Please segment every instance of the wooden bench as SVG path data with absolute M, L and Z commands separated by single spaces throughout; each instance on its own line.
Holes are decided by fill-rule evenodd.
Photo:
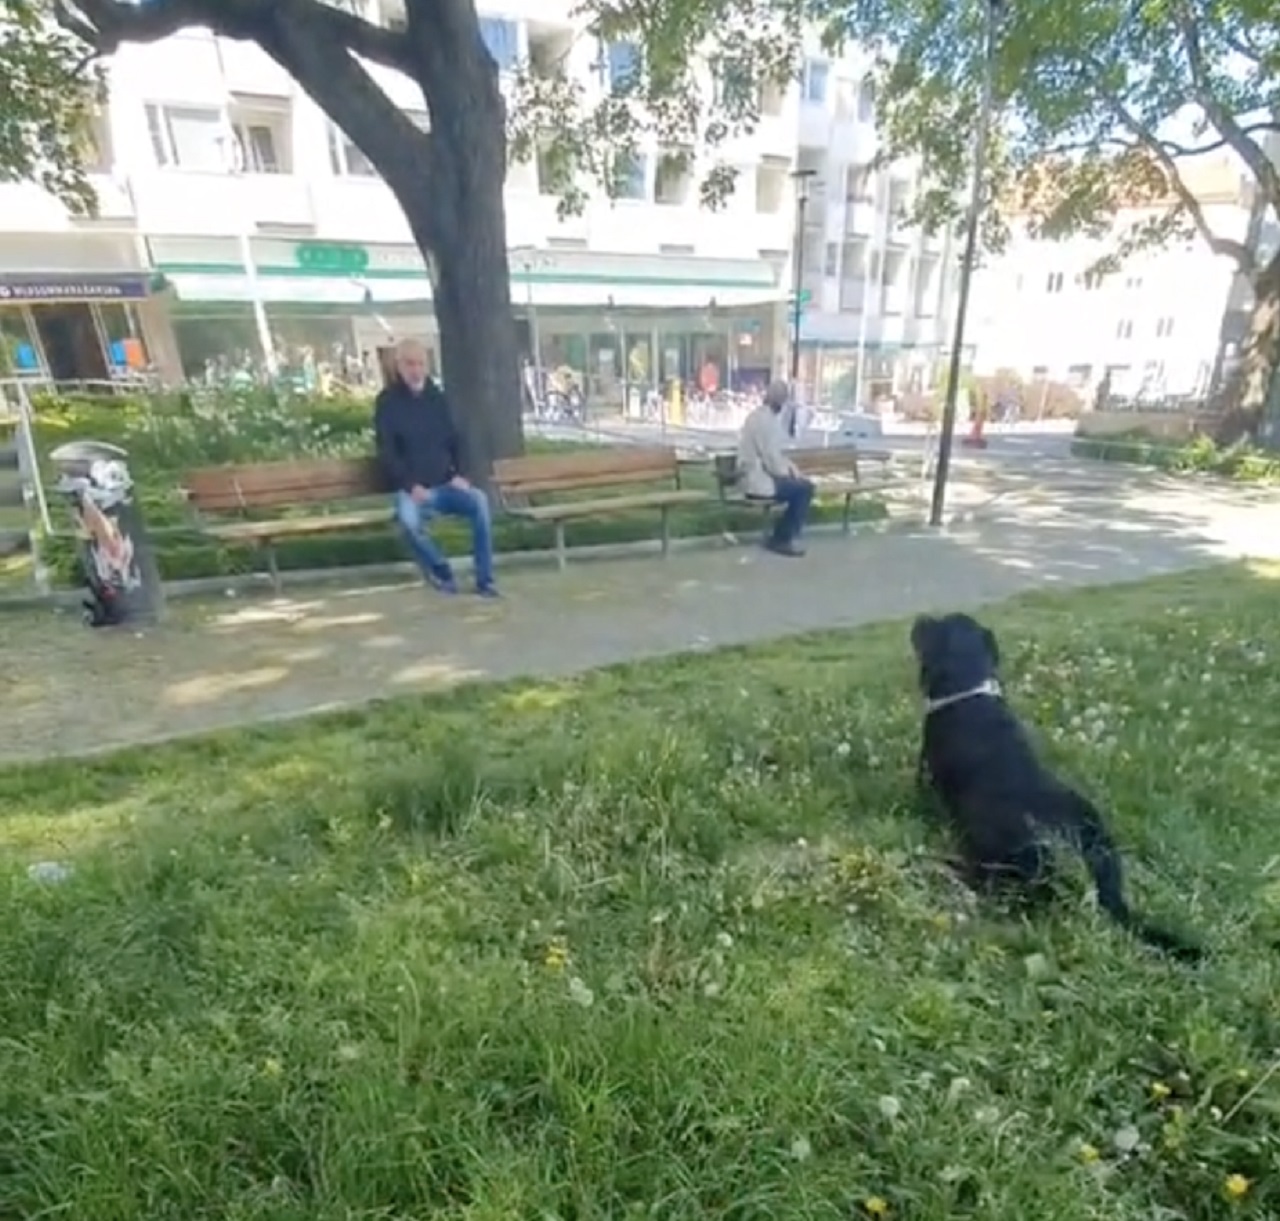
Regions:
M 385 483 L 373 458 L 282 461 L 248 465 L 229 465 L 200 468 L 185 475 L 183 490 L 202 534 L 230 543 L 241 543 L 265 550 L 271 579 L 278 591 L 281 585 L 274 544 L 285 538 L 344 531 L 367 525 L 392 522 L 392 514 Z M 265 511 L 327 505 L 381 496 L 378 506 L 345 508 L 293 516 L 263 516 Z
M 827 495 L 843 495 L 842 531 L 847 534 L 851 531 L 852 504 L 855 497 L 870 494 L 902 481 L 891 468 L 894 457 L 892 451 L 867 449 L 857 445 L 786 450 L 787 455 L 803 476 L 813 481 L 820 492 Z M 716 481 L 725 500 L 759 505 L 766 514 L 779 505 L 773 498 L 750 496 L 739 490 L 740 475 L 736 454 L 724 453 L 715 457 Z M 868 467 L 874 467 L 874 473 L 868 478 Z
M 560 455 L 542 455 L 498 460 L 494 467 L 494 482 L 503 510 L 514 517 L 554 525 L 557 565 L 563 570 L 568 562 L 564 527 L 571 520 L 646 509 L 659 510 L 661 548 L 664 556 L 670 551 L 670 509 L 702 503 L 712 498 L 708 492 L 680 488 L 680 462 L 675 448 L 624 446 L 614 448 Z M 631 487 L 635 490 L 612 496 L 587 496 L 534 503 L 541 496 Z M 637 488 L 645 484 L 665 486 Z

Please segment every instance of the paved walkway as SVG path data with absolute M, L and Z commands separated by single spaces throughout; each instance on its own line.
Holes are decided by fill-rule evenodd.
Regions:
M 78 754 L 441 687 L 470 679 L 496 679 L 527 674 L 562 675 L 610 663 L 896 617 L 920 610 L 980 605 L 1032 588 L 1119 582 L 1244 556 L 1280 557 L 1280 494 L 1242 492 L 1065 463 L 1049 472 L 976 474 L 966 466 L 966 502 L 986 502 L 981 519 L 938 533 L 902 529 L 847 538 L 814 537 L 807 561 L 787 561 L 744 546 L 680 552 L 664 563 L 652 558 L 573 562 L 565 575 L 548 568 L 512 569 L 505 574 L 503 603 L 440 598 L 407 581 L 370 588 L 298 592 L 286 598 L 246 597 L 174 604 L 166 626 L 140 634 L 90 632 L 71 613 L 31 612 L 0 615 L 0 764 L 55 754 Z

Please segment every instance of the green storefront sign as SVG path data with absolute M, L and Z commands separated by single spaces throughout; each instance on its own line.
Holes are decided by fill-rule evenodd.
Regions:
M 370 260 L 368 251 L 361 246 L 331 243 L 308 243 L 298 243 L 295 249 L 295 259 L 298 267 L 306 271 L 339 275 L 358 275 L 367 270 Z

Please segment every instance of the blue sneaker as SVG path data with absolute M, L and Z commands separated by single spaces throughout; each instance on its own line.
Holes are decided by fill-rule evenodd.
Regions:
M 426 579 L 428 584 L 439 592 L 452 595 L 458 592 L 456 581 L 451 572 L 446 571 L 442 573 L 430 573 Z
M 481 598 L 494 599 L 499 599 L 501 595 L 496 585 L 492 581 L 484 584 L 477 584 L 475 593 Z

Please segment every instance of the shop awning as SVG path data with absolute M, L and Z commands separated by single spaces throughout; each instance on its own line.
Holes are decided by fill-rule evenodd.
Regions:
M 673 283 L 630 283 L 594 278 L 587 282 L 567 277 L 563 279 L 514 279 L 511 289 L 513 306 L 519 310 L 531 300 L 536 308 L 572 307 L 663 310 L 709 308 L 749 308 L 776 304 L 781 298 L 778 290 L 760 285 L 727 286 Z M 431 301 L 430 282 L 416 277 L 370 277 L 359 279 L 282 275 L 264 271 L 257 276 L 260 299 L 266 304 L 321 304 L 357 306 Z M 249 280 L 244 275 L 164 273 L 167 282 L 182 303 L 250 303 L 253 299 Z

